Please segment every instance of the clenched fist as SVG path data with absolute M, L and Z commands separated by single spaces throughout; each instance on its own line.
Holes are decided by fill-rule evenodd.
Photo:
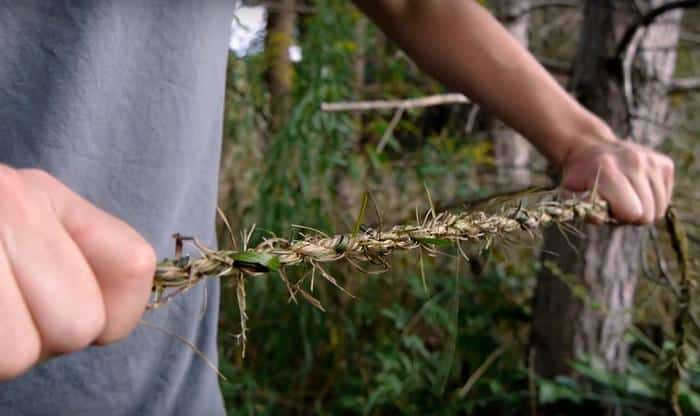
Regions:
M 674 164 L 668 157 L 636 143 L 616 140 L 583 141 L 573 148 L 563 161 L 563 187 L 573 191 L 591 190 L 597 184 L 597 192 L 609 203 L 613 215 L 623 223 L 640 224 L 650 223 L 663 217 L 671 200 L 674 183 Z
M 126 224 L 89 203 L 47 173 L 37 170 L 16 170 L 0 164 L 0 380 L 16 377 L 41 360 L 50 357 L 80 350 L 90 345 L 111 343 L 127 336 L 140 319 L 148 300 L 156 261 L 153 249 L 138 233 Z

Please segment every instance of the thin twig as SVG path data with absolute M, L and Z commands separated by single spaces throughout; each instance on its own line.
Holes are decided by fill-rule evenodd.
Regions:
M 394 131 L 400 122 L 406 108 L 401 107 L 396 111 L 394 115 L 376 148 L 376 153 L 381 153 L 391 137 L 392 137 Z
M 461 398 L 465 397 L 468 392 L 470 391 L 473 386 L 483 375 L 494 362 L 498 358 L 507 350 L 506 346 L 501 346 L 495 350 L 488 356 L 484 362 L 469 378 L 465 384 L 458 392 L 458 397 Z
M 682 93 L 687 92 L 700 91 L 700 77 L 688 77 L 684 78 L 677 78 L 672 80 L 669 86 L 669 92 L 674 93 Z
M 449 104 L 462 104 L 471 102 L 468 98 L 462 94 L 452 93 L 448 94 L 434 95 L 417 98 L 408 99 L 390 100 L 358 101 L 344 101 L 328 103 L 322 103 L 321 108 L 324 111 L 331 112 L 354 111 L 387 110 L 403 109 L 404 110 Z
M 623 86 L 626 105 L 628 110 L 628 114 L 632 113 L 634 108 L 634 100 L 632 88 L 632 66 L 639 46 L 644 36 L 646 30 L 646 26 L 641 26 L 637 28 L 624 53 L 624 58 L 622 63 L 623 73 Z

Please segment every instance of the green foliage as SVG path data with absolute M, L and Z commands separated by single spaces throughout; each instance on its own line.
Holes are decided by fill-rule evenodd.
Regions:
M 319 2 L 318 13 L 305 26 L 307 32 L 301 45 L 306 57 L 297 69 L 294 90 L 294 108 L 285 127 L 280 132 L 274 132 L 269 147 L 264 154 L 259 189 L 258 211 L 262 213 L 260 221 L 278 232 L 285 230 L 294 222 L 316 227 L 328 227 L 324 210 L 331 206 L 329 195 L 332 191 L 334 169 L 346 164 L 345 155 L 354 132 L 354 127 L 349 116 L 320 112 L 321 102 L 339 100 L 349 96 L 352 77 L 352 53 L 354 46 L 350 41 L 357 16 L 345 2 Z
M 426 293 L 418 275 L 367 278 L 356 301 L 340 298 L 332 291 L 318 294 L 328 305 L 329 313 L 323 314 L 307 305 L 289 305 L 272 296 L 279 296 L 267 280 L 257 280 L 249 290 L 249 299 L 256 299 L 250 306 L 252 333 L 248 356 L 242 364 L 224 366 L 222 370 L 231 382 L 221 384 L 233 412 L 249 409 L 256 414 L 299 413 L 317 412 L 322 414 L 355 413 L 449 414 L 499 409 L 505 414 L 527 398 L 527 372 L 517 355 L 523 344 L 517 327 L 528 318 L 527 307 L 518 303 L 518 296 L 508 296 L 522 289 L 521 278 L 495 272 L 476 281 L 466 276 L 441 275 L 436 265 L 429 265 L 430 292 Z M 483 363 L 487 356 L 504 344 L 513 345 L 480 379 L 465 398 L 460 398 L 457 393 L 469 375 Z M 222 361 L 236 360 L 234 351 Z
M 544 405 L 563 401 L 575 403 L 581 407 L 604 404 L 621 406 L 627 414 L 667 414 L 668 408 L 665 393 L 670 386 L 664 368 L 641 362 L 635 359 L 630 362 L 625 373 L 619 374 L 605 370 L 604 365 L 594 357 L 582 357 L 573 364 L 575 371 L 582 377 L 578 380 L 568 377 L 560 376 L 553 380 L 541 380 L 539 387 L 539 401 Z M 680 400 L 685 412 L 689 414 L 700 414 L 700 367 L 696 356 L 688 365 L 688 378 L 681 387 Z M 669 349 L 674 347 L 668 344 Z
M 313 293 L 329 312 L 323 313 L 307 303 L 289 303 L 285 286 L 277 276 L 247 279 L 247 298 L 250 329 L 246 359 L 242 361 L 233 334 L 239 332 L 235 290 L 226 286 L 223 291 L 220 338 L 221 368 L 229 381 L 221 384 L 230 414 L 525 414 L 533 406 L 562 405 L 569 414 L 600 414 L 600 404 L 620 405 L 625 414 L 666 414 L 668 350 L 654 346 L 672 338 L 665 318 L 674 310 L 660 311 L 665 300 L 639 305 L 634 318 L 648 329 L 662 333 L 652 341 L 636 333 L 631 334 L 632 360 L 623 375 L 604 372 L 594 357 L 575 362 L 576 375 L 552 380 L 537 380 L 527 365 L 532 296 L 538 264 L 531 242 L 502 245 L 484 252 L 482 247 L 464 247 L 471 260 L 467 265 L 454 249 L 439 247 L 451 256 L 398 257 L 392 260 L 390 272 L 377 277 L 344 266 L 328 269 L 356 298 L 352 299 L 317 278 Z M 313 5 L 315 13 L 300 20 L 299 41 L 305 58 L 295 66 L 293 108 L 286 125 L 277 132 L 268 131 L 269 107 L 261 54 L 230 59 L 227 97 L 222 204 L 236 232 L 252 225 L 279 235 L 292 232 L 291 224 L 302 224 L 330 232 L 351 231 L 361 211 L 358 224 L 406 222 L 427 209 L 426 186 L 436 204 L 442 206 L 492 193 L 488 174 L 493 165 L 491 145 L 484 131 L 464 134 L 465 109 L 459 106 L 406 112 L 381 153 L 376 147 L 389 125 L 392 113 L 364 113 L 360 115 L 321 112 L 320 105 L 325 101 L 419 96 L 441 92 L 441 87 L 427 78 L 371 25 L 359 36 L 355 29 L 362 16 L 345 0 L 318 0 Z M 698 148 L 687 146 L 700 130 L 700 111 L 686 111 L 688 137 L 667 144 L 688 176 L 696 175 Z M 688 414 L 700 413 L 700 376 L 697 357 L 691 357 L 687 378 L 682 386 L 681 401 Z M 565 55 L 573 53 L 570 43 L 551 41 L 573 32 L 567 27 L 534 44 L 543 51 Z M 364 50 L 364 85 L 358 86 L 355 64 Z M 459 393 L 480 368 L 483 372 L 463 396 Z M 681 58 L 687 68 L 695 58 L 688 53 Z M 305 272 L 296 270 L 290 279 L 300 279 Z M 500 350 L 490 367 L 483 364 Z M 698 97 L 688 99 L 697 109 Z M 685 98 L 674 105 L 688 105 Z

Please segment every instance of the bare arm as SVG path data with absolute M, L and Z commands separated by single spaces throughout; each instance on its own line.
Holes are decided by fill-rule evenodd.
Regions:
M 471 0 L 355 0 L 356 4 L 411 56 L 420 67 L 447 85 L 464 93 L 487 108 L 525 136 L 553 163 L 564 171 L 564 186 L 576 191 L 591 188 L 600 167 L 600 192 L 611 204 L 614 214 L 624 222 L 649 222 L 663 215 L 670 199 L 673 183 L 673 164 L 668 158 L 638 145 L 619 141 L 605 123 L 574 100 L 524 48 L 481 6 Z

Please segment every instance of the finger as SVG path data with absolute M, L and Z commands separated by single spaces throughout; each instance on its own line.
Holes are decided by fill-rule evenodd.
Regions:
M 156 260 L 152 247 L 134 230 L 128 225 L 91 204 L 54 179 L 52 197 L 57 211 L 65 228 L 82 252 L 96 276 L 101 290 L 106 313 L 106 324 L 103 331 L 97 339 L 97 343 L 111 343 L 127 336 L 136 325 L 144 312 L 150 295 Z
M 657 220 L 661 219 L 665 215 L 669 199 L 667 194 L 667 190 L 662 177 L 659 173 L 654 173 L 649 176 L 649 184 L 652 191 L 654 201 L 655 205 L 654 215 L 654 219 Z
M 667 186 L 668 191 L 667 194 L 667 198 L 668 198 L 667 202 L 667 206 L 671 206 L 673 198 L 673 193 L 675 185 L 674 180 L 674 176 L 670 174 L 670 179 L 667 180 L 668 185 Z
M 41 342 L 38 331 L 35 326 L 29 310 L 18 287 L 2 245 L 0 247 L 0 341 L 0 380 L 16 377 L 25 371 L 40 358 Z
M 665 187 L 666 187 L 667 200 L 666 203 L 667 206 L 671 204 L 673 194 L 674 184 L 674 164 L 672 160 L 668 157 L 664 157 L 662 163 L 662 173 Z
M 104 308 L 99 288 L 92 272 L 75 244 L 62 227 L 49 212 L 44 212 L 40 210 L 38 214 L 44 217 L 35 224 L 9 219 L 11 226 L 4 237 L 4 242 L 11 241 L 5 248 L 19 287 L 41 336 L 43 356 L 72 352 L 85 348 L 100 334 L 104 325 Z
M 638 172 L 629 174 L 627 176 L 638 197 L 641 202 L 642 210 L 642 214 L 636 222 L 640 224 L 647 224 L 654 221 L 656 214 L 656 203 L 649 179 L 646 175 Z
M 104 301 L 107 314 L 107 323 L 97 342 L 103 344 L 111 343 L 126 337 L 137 324 L 144 312 L 150 296 L 156 261 L 152 247 L 126 224 L 95 208 L 83 206 L 86 216 L 80 217 L 71 213 L 64 218 L 64 224 L 89 261 L 98 278 Z
M 601 196 L 605 200 L 609 203 L 611 212 L 616 219 L 624 223 L 634 223 L 639 221 L 643 214 L 642 203 L 634 188 L 628 179 L 617 167 L 612 161 L 608 163 L 605 159 L 601 164 L 601 168 L 598 177 L 598 184 L 597 191 Z

